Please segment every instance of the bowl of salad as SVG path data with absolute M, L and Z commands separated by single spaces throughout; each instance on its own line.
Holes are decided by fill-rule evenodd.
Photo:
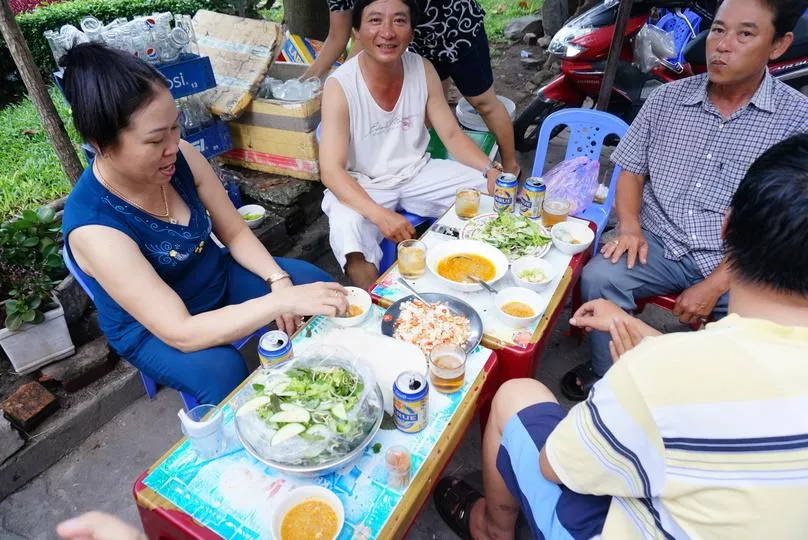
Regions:
M 250 204 L 239 207 L 238 211 L 248 226 L 252 229 L 256 228 L 262 224 L 266 216 L 266 210 L 263 206 L 255 204 Z
M 358 360 L 348 360 L 345 351 L 333 350 L 290 361 L 280 367 L 256 375 L 236 398 L 236 432 L 245 449 L 258 460 L 275 469 L 288 474 L 307 477 L 324 475 L 339 469 L 361 456 L 379 429 L 384 412 L 382 394 L 370 367 Z
M 468 220 L 460 233 L 460 240 L 474 240 L 483 242 L 497 248 L 511 261 L 525 256 L 544 257 L 552 246 L 552 240 L 549 232 L 537 221 L 524 216 L 505 211 L 506 212 L 482 214 Z
M 511 264 L 511 272 L 516 283 L 520 286 L 534 291 L 538 291 L 547 287 L 556 276 L 556 270 L 550 263 L 541 258 L 532 256 L 519 258 Z

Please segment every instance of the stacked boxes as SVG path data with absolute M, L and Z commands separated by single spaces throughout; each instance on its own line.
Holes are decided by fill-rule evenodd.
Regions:
M 318 147 L 315 131 L 320 122 L 321 96 L 318 92 L 312 99 L 299 102 L 255 98 L 247 107 L 242 115 L 228 124 L 234 147 L 222 155 L 223 159 L 232 164 L 255 170 L 309 180 L 319 180 Z M 275 62 L 269 70 L 268 76 L 282 80 L 300 77 L 308 66 L 304 64 Z

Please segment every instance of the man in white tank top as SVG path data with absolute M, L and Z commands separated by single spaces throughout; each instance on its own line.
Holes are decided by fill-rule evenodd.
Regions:
M 501 166 L 490 160 L 460 128 L 445 99 L 439 77 L 430 62 L 407 50 L 417 23 L 418 9 L 414 0 L 358 0 L 355 7 L 355 28 L 364 50 L 335 71 L 326 83 L 323 96 L 320 153 L 321 178 L 327 189 L 322 206 L 330 221 L 330 243 L 336 257 L 350 279 L 359 287 L 368 288 L 379 275 L 378 266 L 382 255 L 379 243 L 384 237 L 399 242 L 413 237 L 415 229 L 396 209 L 424 216 L 439 217 L 453 204 L 457 187 L 474 187 L 491 193 Z M 432 159 L 426 152 L 429 136 L 425 124 L 428 119 L 446 148 L 458 161 Z

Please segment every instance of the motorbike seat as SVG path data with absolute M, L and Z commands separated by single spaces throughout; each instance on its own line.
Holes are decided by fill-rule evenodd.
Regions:
M 708 29 L 701 32 L 693 39 L 688 42 L 684 49 L 683 57 L 686 62 L 692 65 L 706 65 L 706 40 L 710 30 Z
M 783 62 L 801 58 L 808 56 L 808 11 L 802 16 L 793 30 L 794 36 L 794 40 L 792 44 L 789 48 L 776 62 Z
M 776 62 L 784 62 L 796 59 L 808 57 L 808 13 L 805 13 L 799 20 L 793 31 L 794 35 L 794 40 L 792 44 L 789 48 Z M 684 51 L 684 57 L 685 61 L 693 65 L 706 65 L 706 42 L 709 31 L 709 29 L 702 32 L 687 44 Z

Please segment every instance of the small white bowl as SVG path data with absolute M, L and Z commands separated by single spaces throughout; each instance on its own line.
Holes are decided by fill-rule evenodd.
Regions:
M 500 291 L 494 298 L 494 304 L 498 315 L 503 323 L 512 328 L 523 328 L 528 326 L 534 322 L 540 315 L 541 299 L 537 293 L 531 290 L 521 287 L 510 287 Z M 515 317 L 502 311 L 501 306 L 513 301 L 522 302 L 530 306 L 534 310 L 534 315 L 530 317 Z
M 327 489 L 319 486 L 309 485 L 295 488 L 282 498 L 275 506 L 271 518 L 273 537 L 278 540 L 281 540 L 281 528 L 283 519 L 288 511 L 298 504 L 302 503 L 310 499 L 315 499 L 322 500 L 329 504 L 336 513 L 338 521 L 337 532 L 331 539 L 322 539 L 325 540 L 333 540 L 337 538 L 344 525 L 344 507 L 341 501 L 334 493 Z
M 474 254 L 484 257 L 493 263 L 495 268 L 495 276 L 486 282 L 490 285 L 502 278 L 507 273 L 509 266 L 508 259 L 498 248 L 482 242 L 474 240 L 456 240 L 442 243 L 432 248 L 428 249 L 426 263 L 428 269 L 437 279 L 452 289 L 467 292 L 482 290 L 482 286 L 477 283 L 468 283 L 452 281 L 439 275 L 437 271 L 438 263 L 445 258 L 453 255 L 464 254 Z
M 356 305 L 362 309 L 362 313 L 353 317 L 333 317 L 329 319 L 338 326 L 345 327 L 351 327 L 359 325 L 364 321 L 370 310 L 372 302 L 370 295 L 365 290 L 355 287 L 345 287 L 348 293 L 347 298 L 348 304 Z
M 557 224 L 552 227 L 551 232 L 552 241 L 556 248 L 563 253 L 570 255 L 575 255 L 588 249 L 594 240 L 594 232 L 587 226 L 581 223 L 567 221 Z M 562 239 L 571 235 L 578 243 L 572 243 Z
M 541 258 L 530 256 L 526 256 L 514 261 L 511 266 L 511 273 L 516 283 L 520 286 L 534 291 L 538 291 L 547 287 L 556 276 L 556 271 L 552 264 Z M 520 278 L 519 275 L 523 270 L 538 269 L 545 275 L 545 279 L 540 282 L 533 282 Z
M 260 217 L 249 220 L 245 219 L 245 223 L 252 229 L 254 229 L 261 225 L 265 219 L 266 215 L 266 210 L 263 206 L 255 204 L 249 204 L 238 208 L 239 214 L 243 217 L 252 214 L 260 215 Z

